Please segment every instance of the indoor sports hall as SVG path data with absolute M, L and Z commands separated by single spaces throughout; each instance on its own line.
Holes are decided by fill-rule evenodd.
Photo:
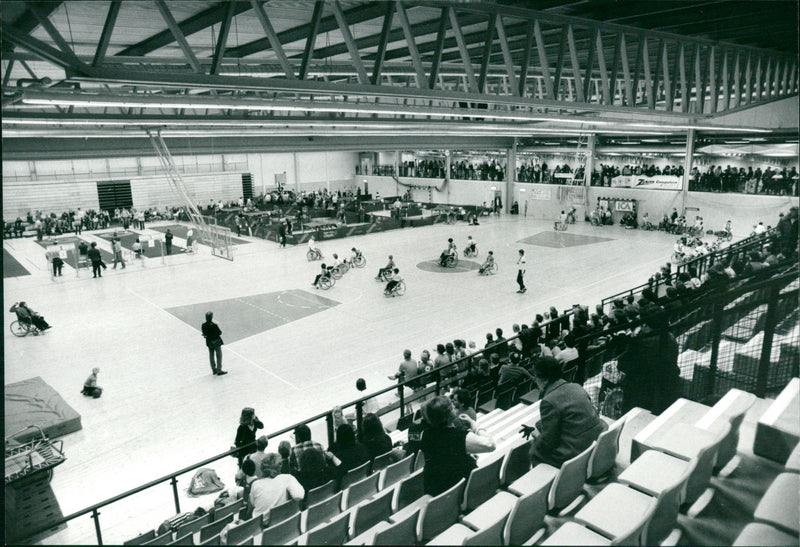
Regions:
M 319 0 L 297 1 L 68 1 L 2 3 L 3 333 L 7 544 L 148 544 L 797 545 L 800 532 L 800 319 L 798 315 L 798 2 L 492 2 Z M 601 431 L 556 462 L 530 453 L 531 447 L 568 443 L 575 411 L 557 411 L 554 389 L 566 385 Z M 431 486 L 442 465 L 433 436 L 452 429 L 464 435 L 446 454 L 469 468 L 438 491 Z M 285 444 L 289 447 L 273 476 L 252 477 L 246 465 Z M 376 419 L 383 448 L 354 460 L 344 443 L 372 450 L 369 432 Z M 266 507 L 257 493 L 282 480 L 301 486 L 302 496 L 283 488 Z M 434 424 L 437 403 L 453 410 L 442 431 Z M 302 452 L 318 452 L 322 467 L 312 473 Z M 545 379 L 549 362 L 557 363 L 556 377 Z M 304 425 L 317 445 L 304 445 Z

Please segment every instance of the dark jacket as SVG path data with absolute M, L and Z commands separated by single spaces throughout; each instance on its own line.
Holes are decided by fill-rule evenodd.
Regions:
M 532 442 L 531 455 L 537 459 L 559 468 L 565 461 L 574 457 L 590 446 L 608 426 L 600 419 L 588 395 L 580 385 L 559 379 L 547 386 L 541 397 L 540 409 L 541 419 L 537 426 L 540 433 Z
M 221 339 L 221 331 L 217 324 L 212 321 L 206 321 L 202 326 L 202 334 L 206 340 L 206 345 L 210 347 L 212 342 L 218 339 Z
M 653 331 L 650 327 L 644 326 L 636 336 L 629 340 L 627 350 L 618 357 L 618 369 L 626 374 L 623 389 L 623 412 L 637 406 L 659 414 L 680 396 L 680 371 L 677 364 L 679 352 L 679 347 L 674 337 L 668 331 L 660 332 Z

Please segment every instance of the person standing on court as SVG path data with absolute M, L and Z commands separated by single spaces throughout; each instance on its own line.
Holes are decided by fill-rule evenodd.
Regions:
M 113 264 L 112 269 L 116 269 L 118 263 L 121 264 L 122 268 L 127 268 L 122 254 L 122 249 L 120 239 L 115 236 L 112 240 L 112 249 L 114 256 L 114 260 Z
M 526 269 L 526 259 L 524 255 L 524 250 L 520 248 L 519 253 L 519 257 L 517 262 L 518 266 L 518 274 L 516 280 L 520 287 L 517 293 L 521 294 L 526 292 L 526 288 L 524 284 L 524 276 Z
M 206 321 L 202 326 L 202 335 L 206 338 L 206 343 L 209 353 L 209 359 L 212 370 L 212 374 L 217 375 L 226 375 L 227 371 L 222 370 L 222 352 L 221 347 L 223 343 L 221 336 L 221 331 L 218 325 L 213 322 L 213 312 L 209 311 L 205 314 Z
M 167 229 L 167 231 L 165 235 L 165 244 L 166 254 L 169 255 L 171 254 L 173 238 L 174 237 L 170 229 Z
M 92 264 L 93 278 L 102 277 L 101 267 L 105 267 L 102 261 L 102 257 L 100 252 L 97 248 L 97 244 L 94 242 L 92 242 L 90 248 L 87 252 L 87 255 Z

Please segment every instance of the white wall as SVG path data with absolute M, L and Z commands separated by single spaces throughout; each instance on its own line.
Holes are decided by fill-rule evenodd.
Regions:
M 59 216 L 64 210 L 80 208 L 84 210 L 93 209 L 97 211 L 99 204 L 96 181 L 42 181 L 34 183 L 28 182 L 3 181 L 3 218 L 7 221 L 12 220 L 18 216 L 24 218 L 28 211 L 34 212 L 38 210 L 44 213 L 55 213 Z
M 494 196 L 493 187 L 502 192 L 502 198 L 505 209 L 506 203 L 506 181 L 496 181 L 451 180 L 442 191 L 433 190 L 430 196 L 427 188 L 412 189 L 412 197 L 414 201 L 425 203 L 447 204 L 460 205 L 480 205 L 484 202 L 490 207 Z M 368 183 L 368 189 L 371 194 L 380 193 L 381 198 L 399 196 L 404 195 L 408 187 L 397 184 L 393 177 L 359 175 L 354 178 L 356 184 L 364 191 L 364 183 Z M 442 187 L 443 179 L 400 177 L 401 181 L 407 184 L 419 186 L 433 186 L 437 188 Z

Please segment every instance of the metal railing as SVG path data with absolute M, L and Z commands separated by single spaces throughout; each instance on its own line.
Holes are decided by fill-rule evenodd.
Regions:
M 733 257 L 758 249 L 763 249 L 766 245 L 775 242 L 777 232 L 774 228 L 769 231 L 759 235 L 753 235 L 714 252 L 696 257 L 679 265 L 671 272 L 669 277 L 664 277 L 656 284 L 650 281 L 602 299 L 601 303 L 604 307 L 615 300 L 629 295 L 634 296 L 641 294 L 646 288 L 656 289 L 660 286 L 673 281 L 683 272 L 688 272 L 693 269 L 698 276 L 703 275 L 714 263 L 721 261 L 727 264 Z
M 782 293 L 786 286 L 797 279 L 796 260 L 791 261 L 789 272 L 760 282 L 764 276 L 773 276 L 782 268 L 786 269 L 786 263 L 742 279 L 742 286 L 720 292 L 712 290 L 689 303 L 682 310 L 687 313 L 684 323 L 671 326 L 683 329 L 682 338 L 693 326 L 710 319 L 715 322 L 710 334 L 713 346 L 707 375 L 700 388 L 693 386 L 686 395 L 705 401 L 715 393 L 720 361 L 719 346 L 721 335 L 732 315 L 724 307 L 744 295 L 766 289 L 768 305 L 764 322 L 765 334 L 754 382 L 749 390 L 762 397 L 768 390 L 770 377 L 770 359 L 774 330 L 793 303 L 795 314 L 797 309 L 798 289 Z M 422 400 L 431 394 L 438 395 L 459 380 L 459 372 L 470 368 L 472 363 L 494 352 L 494 345 L 457 359 L 444 366 L 402 381 L 340 406 L 342 410 L 354 408 L 359 433 L 364 415 L 364 403 L 368 400 L 394 391 L 398 391 L 398 400 L 380 409 L 378 415 L 385 415 L 398 410 L 401 417 L 405 415 L 410 403 Z M 100 517 L 100 509 L 136 494 L 167 482 L 171 484 L 176 513 L 182 512 L 178 492 L 178 477 L 238 453 L 255 445 L 255 444 L 235 448 L 168 474 L 76 512 L 31 532 L 31 536 L 89 514 L 93 518 L 98 545 L 103 545 Z M 639 325 L 640 320 L 578 338 L 576 346 L 589 347 L 582 358 L 588 370 L 590 361 L 598 359 L 602 362 L 608 351 L 604 346 L 592 347 L 593 341 Z M 271 439 L 290 433 L 298 426 L 325 419 L 328 445 L 334 442 L 334 410 L 331 409 L 267 435 Z M 568 310 L 563 315 L 541 324 L 539 328 L 545 333 L 548 326 L 572 315 L 575 310 Z M 519 339 L 519 334 L 505 339 L 504 344 Z M 736 386 L 745 389 L 751 385 L 740 381 Z M 702 311 L 694 317 L 687 312 L 693 309 Z M 410 396 L 405 394 L 406 386 L 414 390 Z M 797 376 L 797 363 L 790 372 Z

